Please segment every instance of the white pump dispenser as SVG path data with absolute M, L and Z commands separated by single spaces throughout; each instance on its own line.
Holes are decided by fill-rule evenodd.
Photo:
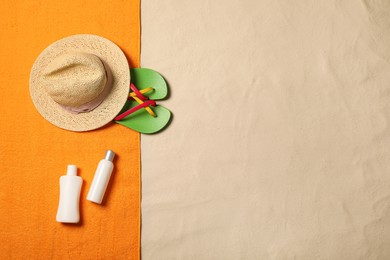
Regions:
M 81 187 L 83 182 L 81 177 L 77 175 L 77 165 L 68 165 L 67 175 L 60 177 L 60 194 L 59 205 L 56 218 L 57 222 L 70 223 L 78 223 L 80 219 L 79 210 L 79 204 Z

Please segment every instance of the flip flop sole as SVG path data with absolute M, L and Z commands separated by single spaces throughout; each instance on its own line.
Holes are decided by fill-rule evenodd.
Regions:
M 117 123 L 125 126 L 141 133 L 148 134 L 156 133 L 164 128 L 169 123 L 171 116 L 171 112 L 163 106 L 158 105 L 151 108 L 157 116 L 155 117 L 151 116 L 145 109 L 141 109 L 132 113 L 119 121 L 114 121 Z M 130 71 L 132 83 L 140 90 L 151 87 L 155 90 L 149 93 L 143 94 L 152 100 L 159 100 L 165 98 L 168 94 L 168 87 L 163 77 L 157 72 L 151 69 L 143 68 L 131 68 Z M 138 105 L 138 103 L 130 99 L 120 113 L 120 114 Z
M 131 68 L 130 71 L 131 76 L 131 80 L 136 87 L 140 90 L 144 89 L 148 87 L 152 87 L 156 90 L 149 94 L 144 94 L 150 99 L 155 100 L 159 100 L 165 98 L 168 94 L 168 88 L 166 83 L 163 77 L 157 72 L 151 69 L 143 68 Z
M 158 117 L 153 117 L 150 115 L 143 109 L 136 111 L 120 121 L 116 121 L 116 123 L 123 125 L 136 131 L 142 133 L 146 134 L 150 134 L 155 133 L 163 129 L 168 123 L 171 117 L 171 112 L 163 106 L 157 105 L 158 106 L 152 107 L 152 109 Z M 132 102 L 133 106 L 137 105 L 136 102 Z

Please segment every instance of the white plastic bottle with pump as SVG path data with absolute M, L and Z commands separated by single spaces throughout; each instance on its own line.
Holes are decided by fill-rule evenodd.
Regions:
M 100 204 L 101 204 L 108 184 L 113 170 L 113 161 L 115 154 L 112 150 L 107 150 L 106 154 L 104 159 L 100 161 L 97 168 L 89 191 L 87 196 L 87 200 Z
M 80 219 L 79 208 L 80 193 L 83 180 L 80 176 L 77 176 L 77 165 L 68 165 L 67 174 L 60 177 L 60 194 L 59 205 L 56 218 L 57 222 L 70 223 L 78 223 Z

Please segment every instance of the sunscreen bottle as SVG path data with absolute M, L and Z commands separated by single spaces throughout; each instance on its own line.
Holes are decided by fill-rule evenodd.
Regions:
M 96 170 L 89 192 L 86 199 L 95 203 L 101 204 L 108 184 L 112 173 L 113 167 L 113 161 L 115 154 L 112 150 L 107 150 L 106 154 L 104 159 L 100 161 Z
M 83 180 L 80 176 L 77 176 L 77 165 L 68 165 L 67 171 L 66 175 L 60 177 L 60 194 L 59 205 L 56 218 L 57 222 L 70 223 L 78 223 L 80 219 L 79 208 L 80 193 Z

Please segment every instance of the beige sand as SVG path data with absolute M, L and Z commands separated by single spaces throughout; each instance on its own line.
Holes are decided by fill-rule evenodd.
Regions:
M 142 257 L 146 259 L 390 259 L 390 249 L 390 1 L 321 0 L 302 1 L 248 0 L 208 1 L 155 0 L 142 2 L 142 66 L 153 68 L 163 73 L 170 83 L 172 94 L 169 100 L 160 103 L 173 110 L 174 119 L 170 127 L 160 135 L 142 136 Z

